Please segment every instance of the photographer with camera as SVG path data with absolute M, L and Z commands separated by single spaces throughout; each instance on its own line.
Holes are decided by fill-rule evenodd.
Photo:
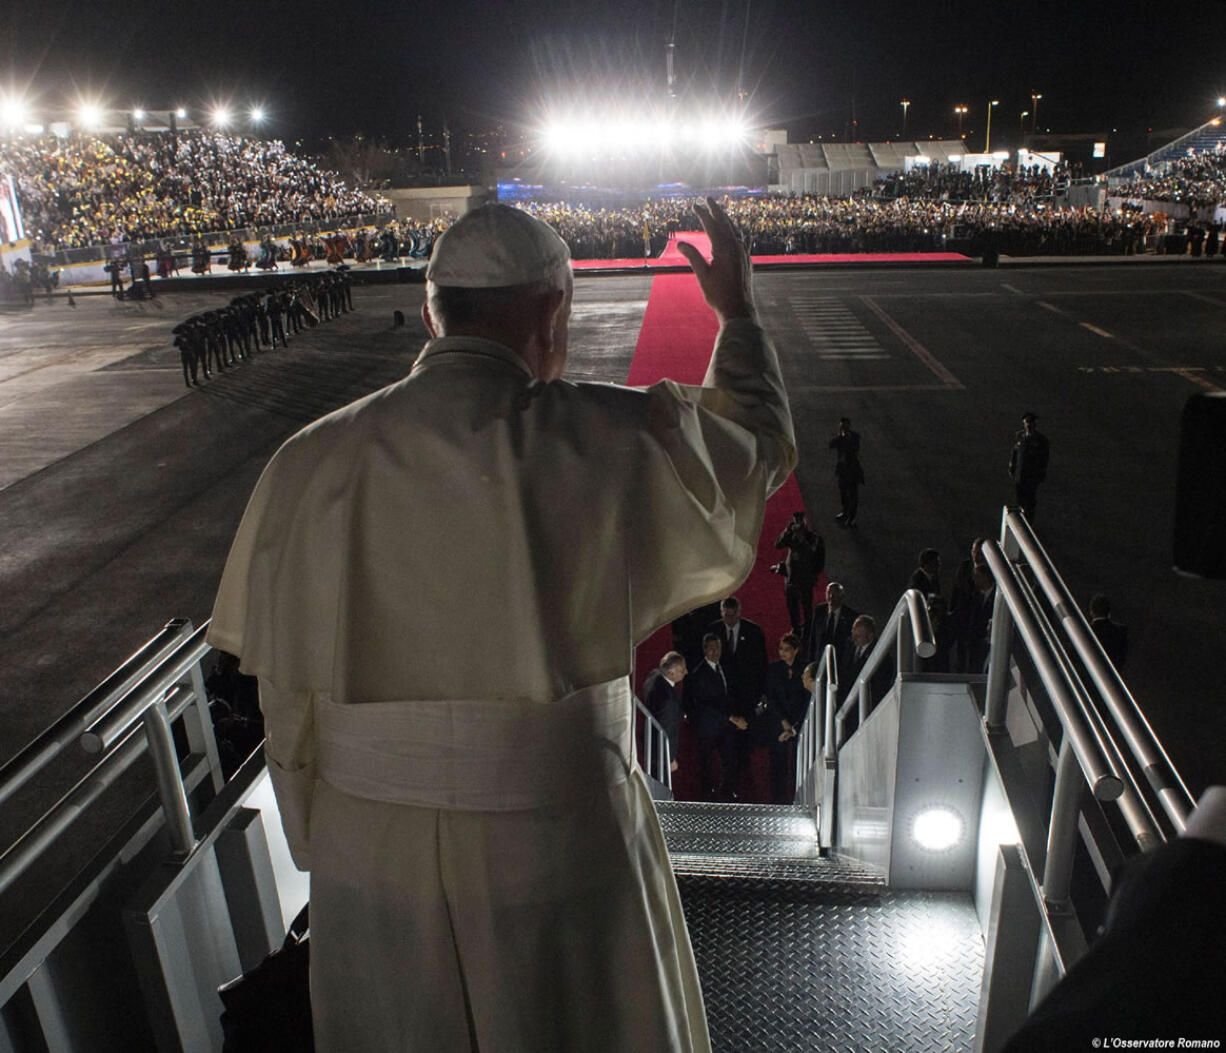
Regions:
M 771 567 L 772 572 L 783 575 L 785 579 L 785 599 L 793 632 L 803 641 L 812 618 L 813 604 L 813 591 L 824 568 L 825 554 L 824 540 L 807 523 L 804 510 L 795 512 L 774 545 L 778 549 L 788 549 L 787 557 Z

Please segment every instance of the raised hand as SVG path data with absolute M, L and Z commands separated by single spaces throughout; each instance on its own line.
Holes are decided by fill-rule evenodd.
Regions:
M 705 299 L 721 322 L 731 318 L 754 318 L 756 314 L 752 293 L 751 260 L 740 233 L 725 211 L 712 197 L 707 197 L 705 205 L 696 201 L 693 208 L 711 242 L 712 256 L 710 261 L 705 260 L 697 248 L 688 242 L 678 241 L 678 248 L 693 269 Z

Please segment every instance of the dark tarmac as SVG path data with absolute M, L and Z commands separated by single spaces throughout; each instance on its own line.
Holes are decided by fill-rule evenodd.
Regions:
M 789 271 L 758 275 L 761 314 L 781 353 L 801 445 L 800 488 L 815 525 L 827 538 L 827 572 L 845 583 L 851 606 L 885 616 L 906 584 L 921 548 L 931 545 L 943 552 L 945 588 L 975 535 L 997 535 L 1002 504 L 1013 499 L 1007 458 L 1022 411 L 1033 410 L 1052 445 L 1049 475 L 1039 492 L 1035 529 L 1080 602 L 1106 591 L 1132 639 L 1125 677 L 1194 792 L 1226 778 L 1226 679 L 1218 649 L 1226 639 L 1226 585 L 1174 575 L 1171 544 L 1179 417 L 1191 393 L 1226 389 L 1226 264 L 1201 260 L 1197 266 L 1111 266 Z M 426 335 L 417 316 L 425 289 L 418 284 L 357 285 L 357 309 L 188 391 L 169 330 L 191 313 L 227 302 L 234 292 L 199 285 L 146 303 L 118 303 L 105 296 L 58 297 L 0 317 L 0 636 L 0 764 L 9 759 L 171 617 L 205 620 L 235 526 L 261 468 L 282 440 L 317 416 L 405 375 Z M 624 380 L 652 279 L 641 275 L 582 277 L 576 284 L 569 375 L 577 379 Z M 865 472 L 857 529 L 841 530 L 832 520 L 838 505 L 828 441 L 844 414 L 862 435 Z M 0 817 L 5 845 L 32 817 L 29 803 Z M 392 329 L 394 309 L 404 310 L 409 325 Z

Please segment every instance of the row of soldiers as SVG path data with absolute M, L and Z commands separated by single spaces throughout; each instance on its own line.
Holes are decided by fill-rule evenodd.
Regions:
M 228 306 L 195 315 L 174 328 L 174 345 L 179 348 L 186 387 L 190 387 L 249 358 L 262 347 L 273 349 L 288 344 L 287 330 L 293 335 L 352 310 L 352 281 L 346 270 L 339 270 L 306 277 L 279 287 L 234 297 Z

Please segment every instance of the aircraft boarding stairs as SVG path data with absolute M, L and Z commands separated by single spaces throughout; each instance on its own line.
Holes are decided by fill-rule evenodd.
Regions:
M 912 590 L 898 602 L 858 680 L 840 697 L 834 652 L 828 648 L 798 744 L 796 803 L 787 807 L 673 802 L 665 736 L 645 712 L 639 749 L 670 851 L 701 976 L 714 1047 L 718 1051 L 995 1051 L 1084 949 L 1101 920 L 1114 864 L 1181 831 L 1193 802 L 1021 514 L 1006 509 L 1000 541 L 984 548 L 997 584 L 987 676 L 950 676 L 923 671 L 933 635 L 921 597 Z M 89 765 L 72 787 L 0 856 L 0 923 L 15 903 L 39 902 L 38 909 L 0 941 L 0 1053 L 221 1049 L 217 985 L 255 966 L 280 940 L 307 896 L 306 878 L 292 867 L 260 751 L 223 781 L 203 683 L 204 631 L 175 621 L 0 771 L 0 803 L 19 797 L 84 750 Z M 42 867 L 84 814 L 127 772 L 158 786 L 146 803 L 49 903 L 37 900 Z

